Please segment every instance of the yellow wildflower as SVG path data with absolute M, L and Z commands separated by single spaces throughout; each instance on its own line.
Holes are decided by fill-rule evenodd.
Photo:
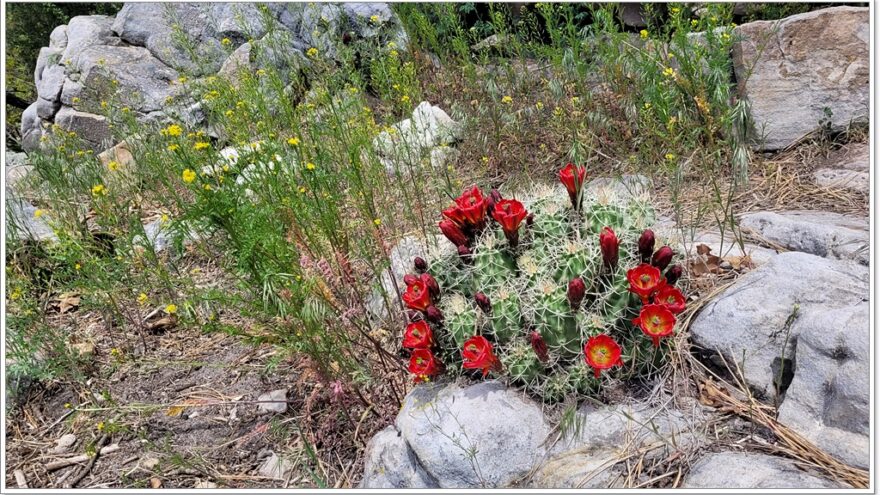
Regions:
M 180 148 L 178 144 L 171 144 L 166 148 L 170 151 L 175 151 Z
M 94 186 L 93 186 L 91 190 L 93 196 L 106 195 L 106 189 L 104 185 L 102 184 L 98 184 Z
M 501 102 L 504 104 L 508 104 L 512 103 L 513 100 L 511 96 L 507 95 L 506 95 L 502 97 Z
M 648 31 L 644 29 L 642 29 L 639 34 L 641 39 L 647 39 L 649 35 Z
M 399 52 L 396 50 L 391 50 L 389 53 L 389 54 L 392 58 L 396 58 L 399 56 Z
M 82 267 L 83 266 L 79 263 L 75 263 L 74 268 L 75 270 L 79 271 Z
M 138 296 L 137 298 L 137 302 L 141 305 L 145 305 L 148 301 L 148 297 L 145 293 L 141 292 Z
M 312 162 L 308 162 L 306 165 L 306 169 L 309 170 L 314 170 L 316 169 L 316 165 L 313 163 Z
M 221 41 L 221 43 L 223 46 L 227 46 L 231 45 L 232 41 L 228 38 L 224 37 Z
M 378 24 L 380 20 L 379 16 L 377 15 L 373 15 L 370 17 L 370 21 L 374 24 Z
M 314 58 L 318 56 L 319 52 L 317 48 L 313 47 L 311 47 L 306 51 L 306 55 L 310 58 Z
M 380 226 L 382 222 L 381 219 L 377 218 L 373 220 L 373 222 L 376 226 Z
M 107 166 L 110 171 L 116 171 L 120 168 L 120 164 L 118 162 L 114 161 L 109 161 L 111 162 L 108 162 Z
M 101 101 L 100 104 L 101 108 L 106 109 L 108 106 L 108 102 L 106 101 Z
M 410 101 L 410 97 L 407 95 L 403 95 L 401 98 L 401 102 L 403 103 L 407 103 Z
M 165 128 L 160 133 L 167 136 L 177 137 L 181 136 L 182 132 L 182 127 L 177 124 L 172 124 Z
M 544 105 L 541 101 L 537 101 L 539 102 L 536 102 L 535 106 L 538 111 L 543 110 L 544 106 Z
M 72 404 L 68 402 L 64 404 L 64 408 L 66 409 L 70 409 L 72 408 Z
M 669 77 L 674 77 L 675 73 L 675 71 L 673 68 L 669 67 L 668 67 L 664 69 L 663 74 L 664 76 Z
M 287 141 L 288 145 L 293 146 L 298 146 L 300 142 L 299 138 L 294 136 L 294 137 L 289 138 Z
M 234 111 L 230 109 L 225 112 L 225 116 L 228 117 L 232 117 L 234 115 Z
M 176 305 L 172 303 L 165 306 L 165 312 L 169 314 L 174 314 L 177 312 L 177 308 L 178 309 Z
M 44 210 L 40 209 L 36 209 L 34 212 L 34 217 L 36 218 L 40 218 L 45 213 Z
M 666 159 L 669 160 L 673 160 L 675 157 L 676 156 L 672 153 L 666 153 L 665 156 Z
M 196 150 L 200 150 L 205 149 L 210 147 L 210 143 L 201 141 L 194 143 L 194 149 Z
M 196 178 L 196 174 L 193 170 L 189 169 L 185 169 L 182 174 L 182 178 L 184 182 L 188 183 L 192 183 L 195 179 Z

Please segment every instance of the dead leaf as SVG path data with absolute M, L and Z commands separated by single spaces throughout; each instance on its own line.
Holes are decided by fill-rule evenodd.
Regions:
M 696 248 L 697 254 L 698 254 L 702 256 L 704 255 L 708 255 L 711 251 L 711 249 L 708 245 L 701 243 Z
M 81 301 L 81 297 L 79 293 L 73 292 L 67 292 L 59 295 L 58 298 L 51 302 L 52 309 L 57 309 L 60 314 L 64 314 L 78 308 Z
M 162 481 L 159 479 L 154 477 L 150 479 L 150 484 L 151 488 L 155 489 L 159 489 L 162 485 Z
M 710 254 L 711 248 L 704 244 L 699 244 L 696 249 L 698 254 L 699 255 L 690 261 L 689 271 L 692 277 L 698 277 L 707 274 L 718 274 L 722 272 L 720 265 L 722 260 L 717 256 Z
M 170 417 L 174 417 L 179 416 L 184 412 L 186 408 L 193 406 L 202 405 L 207 401 L 201 400 L 188 399 L 169 407 L 166 411 L 166 415 Z

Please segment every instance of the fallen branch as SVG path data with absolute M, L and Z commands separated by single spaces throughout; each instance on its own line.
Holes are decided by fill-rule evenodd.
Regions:
M 91 456 L 86 465 L 69 483 L 65 484 L 64 488 L 67 489 L 74 488 L 78 483 L 82 481 L 91 470 L 101 453 L 103 445 L 106 444 L 110 437 L 105 432 L 95 445 L 96 449 L 95 453 Z
M 76 456 L 52 462 L 45 465 L 45 469 L 48 471 L 53 471 L 76 464 L 88 461 L 92 456 L 85 454 Z M 98 451 L 102 455 L 106 455 L 116 451 L 120 448 L 118 444 L 113 444 L 102 448 Z

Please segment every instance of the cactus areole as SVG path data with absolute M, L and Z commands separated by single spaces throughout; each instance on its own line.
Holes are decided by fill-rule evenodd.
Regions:
M 663 338 L 673 335 L 676 318 L 687 306 L 681 290 L 666 284 L 662 272 L 676 255 L 668 248 L 654 252 L 654 233 L 646 229 L 654 222 L 654 213 L 645 196 L 620 196 L 614 188 L 583 188 L 586 169 L 570 164 L 558 172 L 562 186 L 541 186 L 506 200 L 496 190 L 487 195 L 477 186 L 469 187 L 441 213 L 440 230 L 457 249 L 438 249 L 413 265 L 416 272 L 400 297 L 416 318 L 405 328 L 402 348 L 411 355 L 409 369 L 418 383 L 440 375 L 498 378 L 553 403 L 574 394 L 602 397 L 603 386 L 615 380 L 629 380 L 654 371 L 668 359 Z M 668 271 L 673 277 L 681 275 L 677 264 Z

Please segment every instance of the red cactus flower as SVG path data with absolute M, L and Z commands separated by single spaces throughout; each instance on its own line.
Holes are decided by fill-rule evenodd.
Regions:
M 546 363 L 549 359 L 547 346 L 540 333 L 536 331 L 532 331 L 530 334 L 530 343 L 534 351 L 538 358 L 541 362 Z
M 477 186 L 475 185 L 469 189 L 464 191 L 461 196 L 455 199 L 456 206 L 460 209 L 465 218 L 467 223 L 479 230 L 484 224 L 488 207 L 488 203 Z
M 432 331 L 428 323 L 422 320 L 423 321 L 413 322 L 408 324 L 405 331 L 402 346 L 408 349 L 430 349 L 433 343 L 433 338 Z
M 586 290 L 585 284 L 579 276 L 570 281 L 568 285 L 567 296 L 569 302 L 572 310 L 576 311 L 579 307 L 585 296 Z
M 429 381 L 429 377 L 435 376 L 440 373 L 441 367 L 432 352 L 428 349 L 417 349 L 412 352 L 408 369 L 411 373 L 415 375 L 414 382 L 418 383 L 422 381 Z
M 512 247 L 516 247 L 518 243 L 518 230 L 523 220 L 527 217 L 528 213 L 520 201 L 513 199 L 503 199 L 496 204 L 492 214 L 494 219 L 500 224 L 505 235 Z
M 559 171 L 559 179 L 565 186 L 568 192 L 573 208 L 578 210 L 580 206 L 579 201 L 580 191 L 586 177 L 586 171 L 585 167 L 577 166 L 569 162 L 564 168 Z
M 491 302 L 489 298 L 485 294 L 481 292 L 476 292 L 474 296 L 475 301 L 482 311 L 487 315 L 491 314 L 492 308 Z
M 659 269 L 651 265 L 644 263 L 627 271 L 627 278 L 630 283 L 629 291 L 635 293 L 641 298 L 643 303 L 647 304 L 648 298 L 658 291 L 663 284 L 663 279 Z
M 664 285 L 655 295 L 654 300 L 656 304 L 660 304 L 665 306 L 674 314 L 678 314 L 682 312 L 686 309 L 686 300 L 682 293 L 675 287 L 668 285 Z
M 420 278 L 412 274 L 405 274 L 403 280 L 406 286 L 412 285 L 414 283 L 419 280 L 420 280 Z
M 435 306 L 431 305 L 425 311 L 425 315 L 428 320 L 436 324 L 442 324 L 445 318 L 442 312 Z
M 463 359 L 463 368 L 468 369 L 480 369 L 483 373 L 483 377 L 487 376 L 490 369 L 498 371 L 500 368 L 500 362 L 494 353 L 490 342 L 484 336 L 474 336 L 466 341 L 461 352 Z
M 461 227 L 451 220 L 443 220 L 439 222 L 439 227 L 442 233 L 454 244 L 459 247 L 468 245 L 469 239 L 466 234 L 462 231 Z
M 641 261 L 645 263 L 649 262 L 654 251 L 655 239 L 654 232 L 650 229 L 646 229 L 641 235 L 638 241 L 638 248 L 640 255 Z
M 679 280 L 683 273 L 682 267 L 677 264 L 672 266 L 666 271 L 665 276 L 668 285 L 675 285 L 678 280 Z
M 651 338 L 655 347 L 659 347 L 660 338 L 672 335 L 676 321 L 675 315 L 665 306 L 661 304 L 647 304 L 642 307 L 639 317 L 633 320 L 634 324 L 640 327 L 644 334 Z
M 467 224 L 467 218 L 465 215 L 463 210 L 456 205 L 452 205 L 442 211 L 442 215 L 459 226 L 463 226 Z
M 668 266 L 672 259 L 674 255 L 674 251 L 668 246 L 664 246 L 657 250 L 654 254 L 652 259 L 651 264 L 656 267 L 660 270 L 664 270 Z
M 440 297 L 441 293 L 439 285 L 434 277 L 428 273 L 424 273 L 420 275 L 420 279 L 425 285 L 428 289 L 431 295 L 433 301 L 438 302 L 442 298 Z
M 428 307 L 432 305 L 432 301 L 430 291 L 421 280 L 417 280 L 411 284 L 408 285 L 402 296 L 404 302 L 409 308 L 424 312 Z
M 417 272 L 421 274 L 426 272 L 428 268 L 427 262 L 423 258 L 419 257 L 415 257 L 413 260 L 414 267 Z
M 620 242 L 613 230 L 609 227 L 605 226 L 599 236 L 599 241 L 604 263 L 606 267 L 613 268 L 617 267 L 619 256 L 619 246 Z
M 586 363 L 593 368 L 595 377 L 599 378 L 601 370 L 612 368 L 614 366 L 622 366 L 621 348 L 610 336 L 603 334 L 589 338 L 584 347 L 584 352 Z

